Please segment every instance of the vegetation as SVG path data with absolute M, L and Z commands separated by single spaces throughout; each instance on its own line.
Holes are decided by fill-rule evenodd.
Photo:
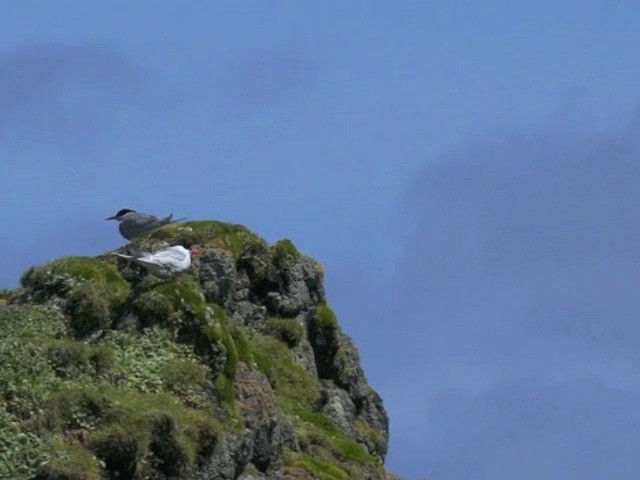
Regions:
M 297 363 L 292 350 L 305 338 L 326 345 L 327 354 L 317 362 L 319 367 L 337 362 L 338 321 L 328 305 L 321 304 L 307 326 L 293 318 L 270 318 L 258 325 L 241 325 L 230 322 L 224 307 L 206 301 L 195 272 L 180 277 L 180 281 L 163 281 L 134 274 L 118 259 L 107 256 L 103 258 L 67 257 L 25 272 L 20 290 L 0 290 L 0 478 L 52 480 L 97 480 L 109 475 L 125 478 L 180 478 L 214 450 L 216 443 L 228 433 L 244 431 L 241 408 L 237 408 L 234 387 L 239 361 L 264 374 L 272 388 L 278 404 L 291 421 L 302 451 L 286 451 L 282 459 L 291 471 L 308 472 L 323 480 L 362 478 L 359 468 L 375 468 L 379 461 L 337 427 L 330 418 L 319 411 L 322 387 L 318 379 Z M 252 295 L 266 295 L 287 268 L 301 258 L 291 240 L 281 240 L 272 247 L 244 227 L 218 222 L 188 222 L 165 227 L 132 246 L 186 242 L 227 250 L 250 279 Z M 368 448 L 385 441 L 378 432 L 364 423 L 355 425 Z M 250 463 L 245 472 L 256 470 Z
M 151 238 L 164 239 L 171 239 L 173 243 L 187 242 L 204 246 L 214 246 L 229 251 L 237 260 L 248 245 L 255 244 L 261 246 L 266 250 L 267 246 L 265 241 L 242 225 L 238 225 L 215 221 L 192 221 L 170 225 L 155 232 Z
M 256 367 L 266 376 L 275 392 L 282 408 L 288 413 L 295 414 L 302 411 L 313 411 L 320 397 L 319 385 L 316 379 L 293 360 L 291 353 L 286 344 L 279 340 L 261 335 L 256 333 L 248 340 Z
M 295 346 L 304 338 L 305 330 L 301 322 L 294 318 L 269 318 L 261 327 L 261 331 L 268 335 L 272 336 L 284 342 L 291 348 Z

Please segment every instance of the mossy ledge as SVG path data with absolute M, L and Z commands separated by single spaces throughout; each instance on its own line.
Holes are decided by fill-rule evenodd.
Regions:
M 0 467 L 0 478 L 53 480 L 58 479 L 234 479 L 249 475 L 257 479 L 303 478 L 338 480 L 395 478 L 383 470 L 388 434 L 388 420 L 380 399 L 365 380 L 354 344 L 343 332 L 324 295 L 322 266 L 300 252 L 288 238 L 271 245 L 244 226 L 214 221 L 196 221 L 170 225 L 119 250 L 155 249 L 185 241 L 200 247 L 204 254 L 193 262 L 192 271 L 176 280 L 160 281 L 126 260 L 107 254 L 97 257 L 66 257 L 24 272 L 19 290 L 0 290 L 0 433 Z

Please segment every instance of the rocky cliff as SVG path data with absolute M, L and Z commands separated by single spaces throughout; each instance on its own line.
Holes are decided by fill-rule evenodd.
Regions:
M 383 468 L 388 436 L 388 419 L 379 395 L 368 385 L 353 341 L 344 334 L 324 295 L 322 267 L 285 239 L 272 246 L 242 226 L 208 221 L 183 223 L 158 230 L 152 237 L 128 245 L 119 251 L 155 249 L 185 241 L 198 245 L 203 253 L 194 260 L 191 272 L 173 281 L 160 281 L 135 264 L 113 255 L 62 258 L 47 265 L 31 268 L 22 276 L 20 289 L 0 292 L 0 478 L 79 479 L 380 479 L 391 478 Z

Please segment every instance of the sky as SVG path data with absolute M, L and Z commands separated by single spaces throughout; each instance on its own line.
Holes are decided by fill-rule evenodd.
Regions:
M 387 468 L 407 479 L 635 479 L 640 467 L 640 348 L 639 298 L 640 232 L 640 40 L 640 10 L 635 2 L 556 1 L 342 2 L 114 2 L 59 1 L 4 2 L 0 35 L 0 247 L 3 262 L 0 287 L 15 287 L 23 270 L 63 255 L 96 255 L 124 244 L 113 224 L 102 220 L 121 208 L 245 224 L 271 242 L 286 237 L 325 266 L 328 297 L 345 331 L 356 340 L 369 381 L 382 395 L 392 423 Z

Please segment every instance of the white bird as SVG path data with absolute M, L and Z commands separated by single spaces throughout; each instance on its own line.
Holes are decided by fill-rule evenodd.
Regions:
M 186 271 L 190 268 L 192 251 L 184 246 L 180 245 L 176 245 L 159 251 L 148 253 L 141 253 L 134 256 L 114 252 L 114 254 L 122 258 L 128 259 L 143 266 L 152 274 L 161 278 L 169 278 L 174 277 Z M 194 251 L 193 254 L 197 255 L 199 251 Z

